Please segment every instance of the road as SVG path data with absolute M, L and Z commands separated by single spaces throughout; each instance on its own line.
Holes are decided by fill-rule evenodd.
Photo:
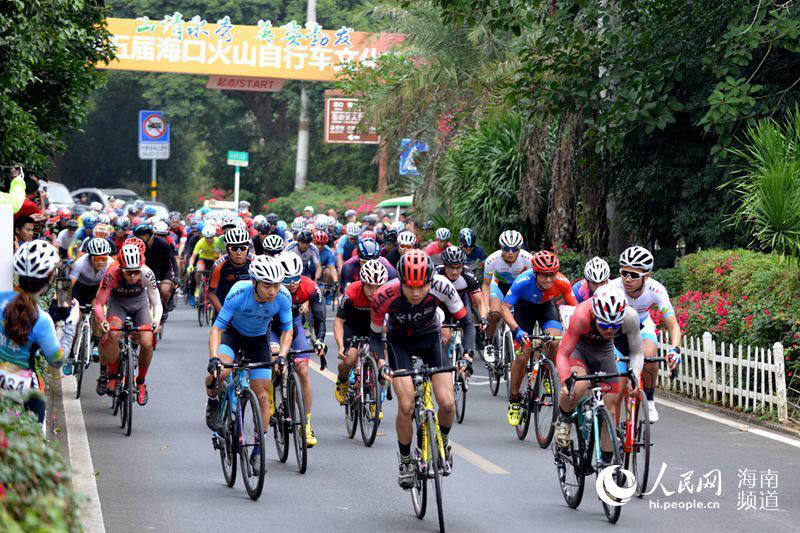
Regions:
M 436 531 L 435 503 L 422 522 L 414 516 L 409 495 L 397 486 L 397 448 L 394 428 L 395 402 L 388 402 L 377 442 L 371 449 L 363 446 L 358 433 L 353 441 L 345 436 L 343 409 L 334 401 L 332 375 L 312 372 L 315 399 L 312 421 L 320 444 L 309 451 L 309 468 L 304 476 L 297 472 L 292 454 L 285 465 L 278 462 L 270 440 L 265 490 L 259 502 L 250 501 L 239 479 L 233 489 L 224 485 L 218 453 L 214 452 L 204 418 L 205 391 L 202 384 L 207 360 L 207 328 L 199 328 L 193 311 L 181 305 L 170 317 L 164 338 L 159 344 L 148 378 L 150 401 L 146 407 L 134 406 L 133 436 L 125 437 L 110 410 L 110 399 L 94 394 L 97 365 L 90 367 L 81 403 L 107 532 L 154 531 L 259 530 L 285 528 L 291 531 Z M 618 530 L 688 531 L 795 530 L 800 513 L 793 507 L 800 499 L 799 448 L 661 405 L 661 420 L 653 426 L 653 481 L 663 461 L 666 467 L 659 490 L 643 500 L 634 499 L 623 507 Z M 498 397 L 490 397 L 483 369 L 476 365 L 477 373 L 469 393 L 465 424 L 454 426 L 451 435 L 455 445 L 454 473 L 444 481 L 446 524 L 451 531 L 528 531 L 540 524 L 558 524 L 571 530 L 609 528 L 594 490 L 594 478 L 588 478 L 583 502 L 577 511 L 568 508 L 561 497 L 551 451 L 541 449 L 530 439 L 520 442 L 505 421 L 506 401 L 503 387 Z M 776 490 L 778 511 L 736 510 L 744 496 L 755 496 L 755 506 L 774 504 L 759 493 Z M 701 476 L 719 468 L 721 493 L 718 497 L 712 487 L 696 491 Z M 686 506 L 695 501 L 719 505 L 714 509 L 652 509 L 656 503 Z M 739 469 L 752 469 L 757 473 L 740 488 Z M 768 469 L 777 473 L 777 489 L 768 489 L 772 476 L 760 474 Z M 677 490 L 688 472 L 692 493 Z

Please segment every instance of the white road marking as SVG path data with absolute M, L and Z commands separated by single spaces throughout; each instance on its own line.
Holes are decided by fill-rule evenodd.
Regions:
M 77 383 L 73 378 L 62 379 L 62 397 L 66 423 L 71 464 L 73 471 L 72 481 L 74 490 L 85 495 L 87 499 L 82 506 L 81 515 L 84 529 L 88 532 L 104 533 L 105 529 L 92 459 L 80 401 L 76 399 Z

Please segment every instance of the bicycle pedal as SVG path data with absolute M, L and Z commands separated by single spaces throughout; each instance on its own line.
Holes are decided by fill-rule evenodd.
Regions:
M 224 448 L 224 443 L 221 437 L 216 433 L 214 433 L 212 437 L 212 443 L 214 450 L 220 450 Z

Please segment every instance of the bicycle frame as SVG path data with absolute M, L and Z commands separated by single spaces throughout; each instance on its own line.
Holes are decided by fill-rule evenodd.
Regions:
M 432 412 L 436 425 L 436 433 L 435 437 L 439 451 L 439 457 L 445 457 L 443 441 L 438 421 L 438 416 L 435 410 L 432 397 L 432 384 L 429 376 L 418 376 L 414 378 L 416 394 L 415 407 L 418 422 L 422 427 L 422 438 L 421 461 L 426 464 L 431 459 L 429 455 L 429 443 L 430 437 L 427 426 L 424 422 L 424 414 L 429 411 Z

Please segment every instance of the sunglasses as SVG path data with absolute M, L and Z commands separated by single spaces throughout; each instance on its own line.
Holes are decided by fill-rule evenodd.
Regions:
M 622 324 L 608 324 L 598 321 L 597 320 L 597 324 L 599 328 L 605 331 L 615 331 L 621 328 Z
M 622 270 L 621 268 L 620 272 L 620 276 L 622 277 L 626 277 L 631 280 L 637 280 L 645 276 L 645 273 L 635 272 L 636 271 Z
M 536 276 L 548 279 L 552 279 L 555 278 L 556 274 L 557 273 L 536 273 Z
M 285 285 L 289 285 L 297 283 L 299 283 L 301 276 L 295 276 L 291 277 L 285 277 L 282 282 Z
M 130 276 L 135 277 L 141 275 L 141 270 L 137 269 L 137 270 L 126 269 L 122 269 L 124 273 L 125 273 Z
M 250 246 L 244 245 L 237 245 L 233 246 L 228 246 L 228 250 L 234 252 L 244 252 L 248 250 Z
M 502 246 L 502 251 L 512 253 L 518 252 L 521 249 L 518 247 L 516 247 Z

